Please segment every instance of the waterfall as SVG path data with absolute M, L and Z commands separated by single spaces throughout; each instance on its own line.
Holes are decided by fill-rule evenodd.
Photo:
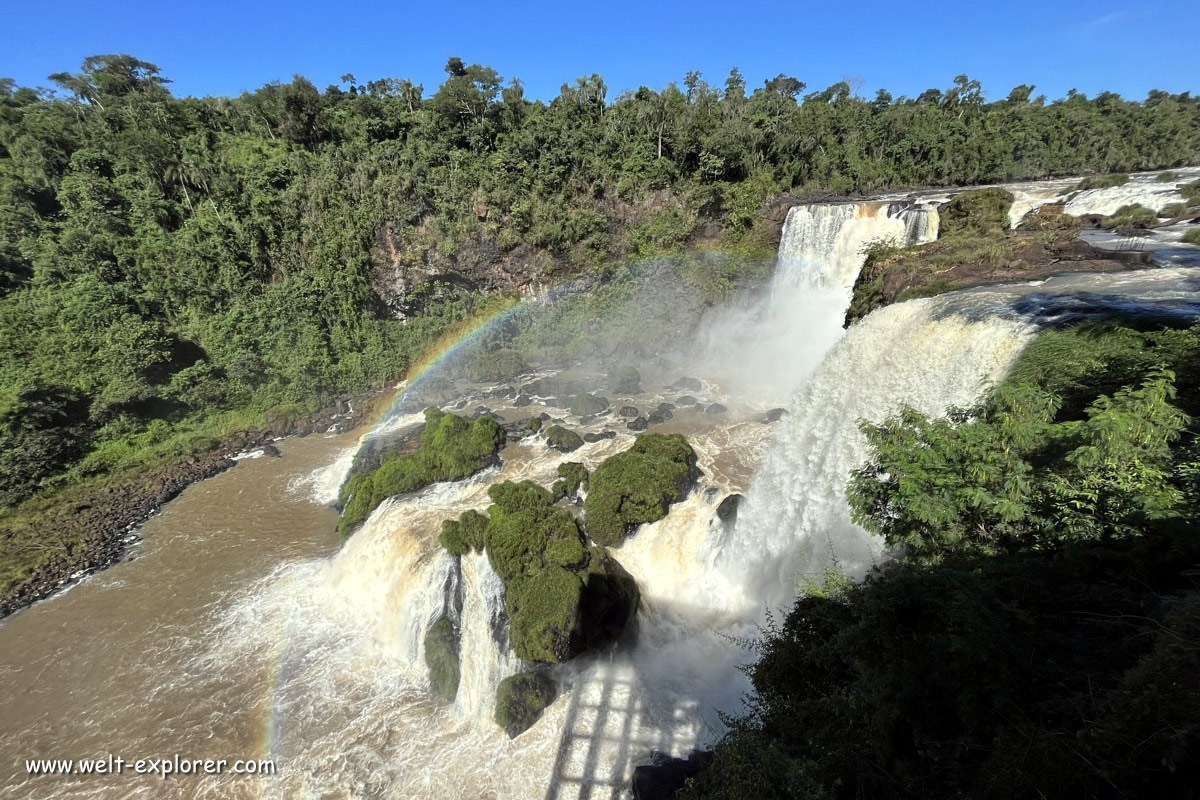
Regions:
M 936 207 L 909 201 L 796 205 L 790 210 L 783 227 L 774 274 L 764 295 L 716 310 L 703 320 L 693 359 L 702 373 L 714 376 L 741 397 L 765 405 L 781 405 L 800 381 L 811 372 L 843 333 L 844 316 L 856 278 L 866 258 L 865 249 L 872 242 L 889 240 L 908 245 L 931 241 L 937 237 L 939 219 Z
M 460 681 L 455 702 L 455 714 L 464 720 L 473 720 L 485 725 L 491 724 L 496 689 L 502 679 L 521 670 L 521 663 L 510 650 L 507 637 L 503 582 L 491 567 L 485 554 L 473 553 L 462 557 L 462 570 L 465 587 L 465 599 L 460 627 Z

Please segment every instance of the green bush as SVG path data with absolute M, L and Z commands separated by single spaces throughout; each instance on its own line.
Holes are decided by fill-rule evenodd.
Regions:
M 1109 188 L 1123 185 L 1129 182 L 1129 176 L 1121 173 L 1116 173 L 1107 175 L 1091 176 L 1083 179 L 1076 187 L 1077 190 L 1082 191 L 1104 188 Z
M 986 233 L 992 231 L 1009 229 L 1009 212 L 1014 198 L 1010 192 L 997 188 L 988 188 L 964 191 L 958 194 L 940 208 L 940 236 L 953 236 L 965 233 Z
M 495 713 L 494 718 L 496 723 L 505 730 L 510 739 L 516 737 L 536 723 L 541 718 L 543 711 L 557 698 L 557 687 L 551 679 L 538 672 L 524 672 L 503 679 L 497 689 Z
M 627 364 L 621 364 L 610 369 L 608 373 L 608 383 L 610 392 L 618 394 L 629 394 L 636 393 L 641 390 L 640 383 L 641 377 L 639 372 L 634 366 Z
M 549 447 L 564 453 L 573 452 L 584 444 L 583 439 L 576 433 L 559 425 L 554 425 L 546 430 L 546 439 Z
M 341 498 L 344 508 L 338 528 L 343 534 L 367 518 L 384 500 L 395 495 L 415 491 L 436 482 L 462 479 L 494 463 L 506 439 L 504 431 L 494 419 L 485 416 L 469 423 L 460 417 L 432 407 L 425 410 L 426 426 L 420 437 L 420 447 L 415 454 L 395 457 L 383 463 L 378 469 L 353 477 L 342 489 Z
M 1176 172 L 1170 170 L 1161 172 L 1156 177 L 1157 182 L 1173 182 L 1177 180 L 1178 176 Z
M 1181 241 L 1188 244 L 1200 245 L 1200 228 L 1192 228 L 1183 234 Z
M 666 515 L 669 504 L 683 498 L 697 477 L 696 455 L 682 435 L 647 434 L 640 437 L 629 450 L 606 459 L 590 476 L 588 494 L 584 504 L 586 530 L 593 541 L 606 546 L 619 547 L 638 525 L 660 519 Z
M 466 360 L 464 371 L 469 380 L 480 382 L 494 382 L 507 380 L 527 372 L 530 368 L 518 351 L 511 349 L 485 350 L 479 347 Z
M 1185 200 L 1190 206 L 1200 206 L 1200 179 L 1188 183 L 1180 186 L 1178 190 Z
M 1157 214 L 1152 210 L 1139 204 L 1128 204 L 1117 209 L 1114 214 L 1104 218 L 1103 226 L 1107 228 L 1123 228 L 1137 226 L 1144 226 L 1154 223 L 1157 219 Z
M 460 679 L 459 648 L 459 636 L 449 618 L 442 616 L 428 630 L 424 639 L 425 659 L 430 675 L 431 688 L 436 695 L 452 702 L 456 695 Z
M 1187 205 L 1184 203 L 1173 203 L 1165 206 L 1158 212 L 1158 217 L 1163 218 L 1170 219 L 1183 216 L 1187 210 Z
M 572 401 L 569 409 L 571 413 L 577 416 L 585 416 L 597 414 L 609 407 L 609 402 L 607 398 L 600 396 L 585 393 L 576 396 Z

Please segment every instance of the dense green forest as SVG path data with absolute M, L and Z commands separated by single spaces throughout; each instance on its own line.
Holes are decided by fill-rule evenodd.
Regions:
M 915 98 L 858 97 L 845 82 L 808 94 L 804 82 L 781 74 L 753 90 L 736 70 L 718 87 L 693 73 L 659 91 L 644 87 L 612 99 L 599 75 L 577 79 L 550 102 L 526 100 L 519 79 L 504 81 L 493 69 L 452 58 L 436 92 L 403 80 L 343 81 L 322 91 L 301 77 L 236 97 L 177 98 L 156 66 L 122 54 L 86 58 L 81 72 L 50 75 L 54 91 L 0 82 L 0 483 L 0 505 L 10 505 L 41 489 L 201 447 L 224 429 L 258 420 L 265 409 L 300 409 L 399 375 L 448 326 L 474 313 L 480 284 L 452 280 L 458 266 L 524 256 L 542 285 L 572 274 L 611 276 L 628 260 L 685 250 L 704 234 L 725 249 L 759 244 L 766 202 L 792 190 L 866 191 L 907 184 L 964 184 L 1050 175 L 1178 166 L 1200 159 L 1200 99 L 1156 91 L 1138 103 L 1107 93 L 1048 102 L 1027 85 L 989 103 L 978 83 L 960 75 L 946 91 L 932 89 Z M 383 229 L 401 267 L 424 268 L 452 279 L 406 283 L 401 298 L 384 298 L 373 247 Z
M 975 407 L 932 420 L 908 408 L 880 425 L 864 425 L 872 456 L 852 478 L 848 496 L 857 519 L 893 547 L 899 558 L 858 585 L 836 576 L 807 590 L 782 621 L 770 623 L 749 673 L 755 688 L 748 715 L 735 720 L 712 765 L 683 794 L 689 798 L 806 798 L 1195 797 L 1200 778 L 1200 575 L 1200 540 L 1194 531 L 1200 502 L 1200 383 L 1200 329 L 1130 320 L 1107 320 L 1042 334 L 1022 355 L 1010 376 Z

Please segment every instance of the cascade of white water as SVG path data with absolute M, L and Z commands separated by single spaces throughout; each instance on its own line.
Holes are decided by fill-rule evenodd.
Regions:
M 521 663 L 509 649 L 505 624 L 504 583 L 491 567 L 485 554 L 473 553 L 462 558 L 464 597 L 460 630 L 460 681 L 455 702 L 455 713 L 462 719 L 477 720 L 482 724 L 489 724 L 494 709 L 496 689 L 502 679 L 521 670 Z

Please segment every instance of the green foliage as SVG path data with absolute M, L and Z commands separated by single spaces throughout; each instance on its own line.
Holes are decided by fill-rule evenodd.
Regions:
M 606 397 L 584 393 L 573 398 L 570 405 L 570 412 L 577 416 L 582 416 L 593 415 L 605 410 L 609 407 L 609 402 Z
M 1114 214 L 1104 218 L 1103 225 L 1109 228 L 1142 227 L 1152 224 L 1157 220 L 1156 212 L 1139 204 L 1131 204 L 1119 207 Z
M 1185 199 L 1189 206 L 1195 206 L 1200 205 L 1200 178 L 1191 182 L 1178 187 L 1178 191 Z
M 1134 536 L 1151 522 L 1185 517 L 1192 503 L 1186 478 L 1195 459 L 1190 450 L 1194 413 L 1200 400 L 1194 369 L 1200 354 L 1200 330 L 1139 331 L 1116 323 L 1094 323 L 1063 332 L 1049 331 L 1025 351 L 1009 378 L 976 408 L 950 410 L 945 418 L 930 420 L 909 408 L 879 425 L 862 425 L 873 453 L 867 465 L 855 472 L 848 491 L 854 518 L 918 563 L 938 563 L 950 557 L 1003 554 L 1029 548 L 1048 549 L 1070 542 Z M 1172 366 L 1187 376 L 1178 382 Z
M 581 567 L 585 554 L 579 529 L 571 512 L 553 505 L 554 499 L 549 491 L 529 481 L 519 483 L 505 482 L 489 487 L 489 494 L 493 503 L 488 512 L 490 520 L 484 535 L 486 551 L 493 569 L 507 583 L 523 578 L 535 577 L 548 567 Z
M 497 725 L 504 729 L 510 738 L 514 738 L 529 728 L 539 720 L 545 708 L 551 704 L 557 696 L 557 688 L 553 680 L 539 672 L 522 672 L 504 679 L 498 686 L 494 718 Z
M 1168 170 L 1160 173 L 1156 176 L 1156 181 L 1167 183 L 1177 181 L 1178 175 L 1176 172 Z
M 996 230 L 1006 230 L 1009 226 L 1008 214 L 1014 198 L 1010 192 L 999 188 L 988 188 L 960 192 L 940 208 L 940 235 L 947 237 L 969 233 L 986 233 Z
M 1076 189 L 1082 191 L 1120 186 L 1129 182 L 1129 176 L 1122 173 L 1091 176 L 1084 179 L 1076 186 Z
M 876 572 L 861 585 L 843 583 L 831 591 L 800 597 L 782 623 L 770 623 L 748 674 L 754 685 L 747 714 L 731 721 L 731 731 L 716 748 L 716 761 L 679 795 L 689 800 L 716 799 L 903 797 L 963 798 L 1020 797 L 1185 797 L 1194 784 L 1196 744 L 1187 734 L 1200 720 L 1200 708 L 1191 677 L 1200 666 L 1200 595 L 1184 574 L 1200 555 L 1194 531 L 1180 530 L 1146 530 L 1146 538 L 1072 546 L 1066 552 L 1007 555 L 932 570 L 899 564 Z
M 470 380 L 480 382 L 495 382 L 510 379 L 528 371 L 529 367 L 520 353 L 515 350 L 505 348 L 490 350 L 479 348 L 474 351 L 465 359 L 464 372 Z
M 1159 210 L 1158 215 L 1161 218 L 1171 219 L 1185 215 L 1188 206 L 1184 203 L 1172 203 L 1165 206 Z
M 456 696 L 460 678 L 459 651 L 459 636 L 449 618 L 442 616 L 430 627 L 425 636 L 424 643 L 426 664 L 429 670 L 431 686 L 434 694 L 452 702 Z
M 417 490 L 436 482 L 462 479 L 494 463 L 505 440 L 505 432 L 493 418 L 483 417 L 469 423 L 461 417 L 430 407 L 425 410 L 426 428 L 422 431 L 419 450 L 412 455 L 396 456 L 384 461 L 378 469 L 358 475 L 348 481 L 341 490 L 341 502 L 344 507 L 338 530 L 344 534 L 367 518 L 374 509 L 389 497 Z
M 564 453 L 573 452 L 584 444 L 583 439 L 576 433 L 559 425 L 554 425 L 546 429 L 546 440 L 549 447 Z
M 609 369 L 608 378 L 609 391 L 618 394 L 638 393 L 641 389 L 640 383 L 641 379 L 639 371 L 633 366 L 629 364 L 620 364 Z
M 587 532 L 593 541 L 609 547 L 619 547 L 638 525 L 660 519 L 666 515 L 669 505 L 683 498 L 697 477 L 696 455 L 682 434 L 647 434 L 640 437 L 629 450 L 606 459 L 590 476 L 588 493 L 584 506 Z
M 1195 245 L 1200 245 L 1200 228 L 1192 228 L 1184 233 L 1181 239 L 1182 242 Z

